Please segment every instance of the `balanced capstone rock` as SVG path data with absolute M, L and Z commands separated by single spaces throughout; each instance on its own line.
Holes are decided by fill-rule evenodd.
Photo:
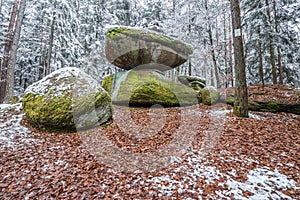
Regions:
M 133 29 L 126 27 L 119 27 L 115 28 L 110 28 L 106 33 L 106 57 L 110 63 L 123 69 L 128 70 L 135 68 L 150 69 L 157 69 L 161 71 L 169 70 L 177 67 L 184 63 L 188 60 L 188 56 L 193 53 L 193 48 L 191 46 L 184 43 L 178 40 L 175 40 L 162 34 L 158 33 L 151 32 L 143 30 Z

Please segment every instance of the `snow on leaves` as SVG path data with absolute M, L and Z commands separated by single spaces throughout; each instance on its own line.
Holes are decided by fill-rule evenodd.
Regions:
M 299 158 L 300 138 L 299 132 L 300 116 L 283 113 L 278 114 L 251 112 L 252 116 L 257 116 L 247 119 L 236 118 L 228 110 L 224 129 L 212 149 L 204 155 L 201 151 L 201 147 L 207 136 L 206 132 L 210 128 L 206 125 L 209 121 L 209 107 L 203 105 L 189 108 L 191 112 L 197 113 L 202 116 L 201 129 L 197 133 L 191 151 L 180 158 L 174 158 L 172 166 L 150 173 L 122 173 L 100 163 L 88 150 L 84 148 L 78 134 L 59 134 L 39 132 L 28 125 L 25 120 L 20 121 L 23 116 L 20 106 L 0 105 L 1 134 L 0 163 L 0 197 L 6 199 L 29 199 L 34 198 L 47 199 L 51 198 L 94 199 L 104 198 L 127 199 L 131 198 L 148 199 L 178 198 L 185 199 L 205 199 L 209 198 L 224 199 L 296 199 L 300 194 Z M 132 114 L 137 123 L 148 124 L 145 110 L 132 110 Z M 154 150 L 161 147 L 169 141 L 163 137 L 169 137 L 168 128 L 174 128 L 172 124 L 170 127 L 165 127 L 166 134 L 159 135 L 161 143 L 155 147 L 149 146 Z M 117 141 L 114 137 L 110 137 L 116 144 L 131 150 L 130 141 L 125 138 Z M 170 119 L 176 119 L 176 113 L 174 109 L 166 113 Z M 144 145 L 148 145 L 146 139 L 139 146 L 139 152 Z M 107 127 L 107 135 L 113 129 Z M 185 127 L 187 132 L 192 127 Z

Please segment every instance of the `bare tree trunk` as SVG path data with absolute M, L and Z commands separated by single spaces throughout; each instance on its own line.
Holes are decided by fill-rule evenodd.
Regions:
M 209 24 L 207 30 L 209 37 L 210 49 L 212 58 L 213 60 L 213 68 L 215 69 L 211 69 L 211 83 L 212 87 L 214 85 L 213 81 L 214 79 L 213 74 L 215 73 L 216 85 L 216 86 L 218 89 L 220 84 L 218 73 L 218 69 L 217 64 L 213 42 L 212 29 L 210 25 Z M 205 9 L 208 13 L 208 0 L 205 0 Z M 214 70 L 214 73 L 213 72 Z
M 51 27 L 50 35 L 49 39 L 50 39 L 49 43 L 49 47 L 47 57 L 46 66 L 46 70 L 45 75 L 46 75 L 50 74 L 51 60 L 53 46 L 54 36 L 54 29 L 55 19 L 56 19 L 54 15 L 53 17 Z
M 10 103 L 14 88 L 14 75 L 16 59 L 17 51 L 20 37 L 22 25 L 23 23 L 24 14 L 26 6 L 26 0 L 21 0 L 20 4 L 14 33 L 13 42 L 11 48 L 10 56 L 8 64 L 7 75 L 6 82 L 6 86 L 4 98 L 4 103 Z
M 39 62 L 38 75 L 37 80 L 41 80 L 44 77 L 45 73 L 45 63 L 44 58 L 46 57 L 45 54 L 45 49 L 46 49 L 45 45 L 43 41 L 43 40 L 42 38 L 40 42 L 41 46 L 41 56 L 39 56 Z
M 126 25 L 129 26 L 130 26 L 131 22 L 130 13 L 130 2 L 126 0 L 123 0 L 125 12 L 126 12 Z
M 0 90 L 0 103 L 2 103 L 4 102 L 4 98 L 6 91 L 7 78 L 8 64 L 11 46 L 12 41 L 13 37 L 13 31 L 17 14 L 18 7 L 19 3 L 18 0 L 15 0 L 14 4 L 13 5 L 10 21 L 8 28 L 8 33 L 7 31 L 6 39 L 4 47 L 4 55 L 3 62 L 1 68 Z
M 231 83 L 231 87 L 234 87 L 234 79 L 233 68 L 233 64 L 232 53 L 233 55 L 232 48 L 233 43 L 232 40 L 232 36 L 233 35 L 229 34 L 229 74 Z M 232 23 L 229 23 L 229 33 L 232 33 Z M 231 21 L 233 20 L 231 19 L 230 19 Z
M 228 86 L 228 73 L 229 75 L 228 70 L 229 72 L 228 66 L 227 53 L 228 55 L 227 50 L 227 37 L 226 22 L 226 17 L 224 13 L 224 60 L 225 64 L 226 76 L 226 89 Z
M 259 26 L 258 31 L 258 45 L 259 61 L 259 69 L 260 81 L 262 85 L 262 90 L 264 90 L 264 85 L 265 85 L 264 81 L 264 77 L 263 62 L 262 47 L 261 34 L 261 30 Z M 263 8 L 262 7 L 262 5 L 260 1 L 259 3 L 259 9 Z
M 188 73 L 190 77 L 192 74 L 192 63 L 191 58 L 189 55 L 188 62 L 189 62 L 188 65 Z
M 209 35 L 209 39 L 210 43 L 211 53 L 213 61 L 214 73 L 216 81 L 216 87 L 218 88 L 220 87 L 220 83 L 218 70 L 217 63 L 216 59 L 215 52 L 213 45 L 212 31 L 210 26 L 208 30 Z
M 0 14 L 2 10 L 2 0 L 0 0 Z
M 232 19 L 233 29 L 234 47 L 235 69 L 236 78 L 235 95 L 234 108 L 233 112 L 236 116 L 243 117 L 248 117 L 248 96 L 247 92 L 246 75 L 245 71 L 246 65 L 245 61 L 243 43 L 242 34 L 242 30 L 240 12 L 240 5 L 239 0 L 231 0 L 231 5 Z
M 229 45 L 229 74 L 232 88 L 233 86 L 234 88 L 234 80 L 233 76 L 234 78 L 233 71 L 233 66 L 232 51 L 232 39 L 230 36 Z
M 175 21 L 176 15 L 176 0 L 173 0 L 172 3 L 173 11 L 173 15 Z
M 278 53 L 278 61 L 279 75 L 279 84 L 283 85 L 284 84 L 283 77 L 283 70 L 282 61 L 282 57 L 280 47 L 277 47 Z
M 283 74 L 282 59 L 281 50 L 279 45 L 277 45 L 278 62 L 279 74 L 279 84 L 283 85 Z M 275 25 L 275 29 L 276 33 L 279 33 L 278 25 L 279 26 L 277 15 L 276 2 L 276 0 L 273 0 L 273 7 L 274 13 Z
M 262 44 L 259 37 L 258 46 L 259 60 L 259 65 L 260 63 L 259 68 L 260 80 L 262 85 L 262 89 L 264 89 L 264 76 L 263 67 L 263 63 L 262 48 Z M 259 35 L 260 37 L 260 29 L 259 31 Z
M 270 32 L 269 34 L 269 38 L 270 42 L 269 46 L 270 50 L 270 60 L 272 68 L 272 74 L 273 80 L 273 84 L 277 84 L 277 80 L 276 69 L 275 59 L 273 43 L 273 37 Z M 269 23 L 271 24 L 271 18 L 269 5 L 269 1 L 267 0 L 265 0 L 265 2 L 267 9 L 267 14 Z

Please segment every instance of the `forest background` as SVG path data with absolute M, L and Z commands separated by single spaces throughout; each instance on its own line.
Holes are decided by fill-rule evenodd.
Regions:
M 82 69 L 100 82 L 104 76 L 120 71 L 105 59 L 105 32 L 108 26 L 113 25 L 131 26 L 144 28 L 157 31 L 191 44 L 194 48 L 194 53 L 185 64 L 171 71 L 167 72 L 166 76 L 176 79 L 177 75 L 190 75 L 204 77 L 207 81 L 207 85 L 222 87 L 234 86 L 234 69 L 232 27 L 230 1 L 214 0 L 168 0 L 164 1 L 152 0 L 93 0 L 87 1 L 77 0 L 0 0 L 0 43 L 1 83 L 9 74 L 4 73 L 8 67 L 13 67 L 14 95 L 21 96 L 27 87 L 55 70 L 65 67 L 77 67 Z M 241 10 L 243 30 L 243 39 L 246 63 L 247 84 L 265 83 L 299 85 L 300 57 L 300 19 L 295 16 L 300 16 L 300 0 L 241 0 Z M 18 23 L 20 27 L 19 41 L 15 43 L 18 36 Z

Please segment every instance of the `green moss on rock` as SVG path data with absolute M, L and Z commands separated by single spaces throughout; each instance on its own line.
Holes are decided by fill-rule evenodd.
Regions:
M 23 104 L 22 104 L 24 112 L 29 119 L 32 124 L 39 129 L 43 129 L 49 131 L 57 131 L 61 130 L 68 131 L 75 131 L 76 129 L 75 125 L 73 121 L 72 106 L 72 100 L 67 96 L 49 97 L 35 94 L 31 93 L 25 93 L 25 94 L 22 100 Z
M 11 104 L 15 104 L 20 102 L 20 98 L 17 96 L 12 96 L 11 99 Z
M 197 96 L 194 90 L 182 84 L 178 84 L 171 81 L 166 78 L 161 74 L 157 72 L 149 70 L 131 70 L 123 74 L 126 78 L 116 75 L 120 78 L 125 80 L 118 86 L 113 84 L 119 82 L 116 80 L 112 80 L 112 88 L 111 93 L 114 102 L 118 104 L 128 104 L 138 106 L 146 106 L 150 105 L 159 104 L 165 106 L 171 106 L 190 105 L 197 104 L 198 102 Z M 115 100 L 112 93 L 117 94 Z
M 216 103 L 219 99 L 220 98 L 220 94 L 218 90 L 216 88 L 212 87 L 206 87 L 200 90 L 203 104 L 207 105 L 211 105 Z
M 109 94 L 102 88 L 98 85 L 97 81 L 93 79 L 88 75 L 76 68 L 64 68 L 50 74 L 41 80 L 27 88 L 24 94 L 22 101 L 23 110 L 29 121 L 33 125 L 38 129 L 57 132 L 72 132 L 81 129 L 83 129 L 102 124 L 112 117 L 112 106 Z
M 193 48 L 191 46 L 184 44 L 180 41 L 166 36 L 161 34 L 148 31 L 145 30 L 131 29 L 127 27 L 115 27 L 107 30 L 106 35 L 108 38 L 113 39 L 120 39 L 122 38 L 121 34 L 142 40 L 150 42 L 154 42 L 162 44 L 171 48 L 173 48 L 179 51 L 182 51 L 188 54 L 190 54 L 193 52 Z M 181 49 L 178 47 L 182 47 Z
M 187 61 L 189 53 L 192 55 L 193 49 L 190 45 L 186 44 L 181 41 L 173 39 L 162 34 L 143 30 L 139 30 L 126 27 L 117 27 L 108 29 L 106 33 L 106 43 L 105 51 L 107 60 L 116 66 L 123 69 L 128 70 L 136 68 L 154 69 L 158 69 L 162 71 L 166 71 L 179 66 Z
M 109 93 L 111 93 L 111 88 L 113 80 L 114 75 L 112 74 L 110 75 L 109 75 L 103 78 L 102 83 L 102 87 Z

